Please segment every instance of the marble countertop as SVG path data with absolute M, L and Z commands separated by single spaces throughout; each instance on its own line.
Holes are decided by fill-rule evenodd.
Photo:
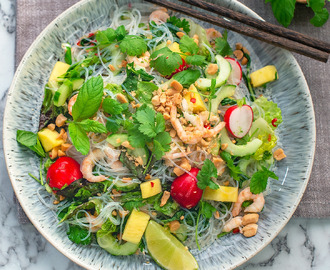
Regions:
M 8 177 L 3 154 L 2 137 L 1 131 L 0 154 L 0 187 L 0 269 L 16 270 L 20 269 L 31 270 L 69 269 L 73 270 L 82 268 L 72 262 L 59 252 L 41 236 L 39 232 L 30 224 L 20 224 L 18 220 L 17 209 L 13 199 L 13 191 Z M 252 269 L 297 269 L 301 270 L 310 269 L 330 269 L 330 219 L 314 219 L 292 218 L 282 231 L 266 248 L 245 264 L 238 268 L 247 270 Z M 0 70 L 0 104 L 1 120 L 0 127 L 2 130 L 2 121 L 7 92 L 14 74 L 15 46 L 15 0 L 0 0 L 0 49 L 2 53 L 0 55 L 0 63 L 2 63 Z

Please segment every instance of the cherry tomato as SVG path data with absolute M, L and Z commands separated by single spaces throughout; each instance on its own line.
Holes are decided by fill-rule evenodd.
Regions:
M 185 173 L 174 180 L 171 186 L 171 197 L 181 206 L 185 208 L 190 209 L 198 204 L 198 203 L 201 199 L 203 192 L 204 191 L 197 187 L 197 179 L 193 177 L 187 173 Z M 196 177 L 200 169 L 196 168 L 191 168 L 190 173 Z
M 187 64 L 183 58 L 182 59 L 182 64 L 177 68 L 179 69 L 177 69 L 170 75 L 165 78 L 171 79 L 172 77 L 173 76 L 178 73 L 187 69 L 188 69 L 189 65 Z
M 61 157 L 55 161 L 48 169 L 46 178 L 48 183 L 51 188 L 61 189 L 63 186 L 68 185 L 77 180 L 83 178 L 83 176 L 80 170 L 80 164 L 72 158 L 70 157 Z M 53 191 L 56 192 L 56 190 Z

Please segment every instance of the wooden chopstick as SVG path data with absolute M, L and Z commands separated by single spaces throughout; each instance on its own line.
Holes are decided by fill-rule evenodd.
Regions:
M 328 59 L 329 54 L 325 52 L 291 40 L 268 33 L 260 31 L 254 28 L 249 26 L 236 24 L 225 19 L 220 17 L 218 17 L 186 7 L 175 3 L 169 2 L 165 0 L 145 0 L 148 2 L 156 4 L 167 8 L 196 18 L 213 24 L 236 32 L 244 35 L 249 36 L 276 46 L 283 48 L 326 63 Z
M 256 28 L 261 31 L 262 31 L 289 39 L 326 52 L 330 54 L 330 44 L 313 38 L 295 31 L 263 21 L 249 16 L 218 5 L 201 0 L 178 0 L 200 8 L 234 20 Z

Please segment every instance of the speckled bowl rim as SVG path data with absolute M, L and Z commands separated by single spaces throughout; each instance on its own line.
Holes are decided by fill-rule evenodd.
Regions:
M 301 77 L 302 82 L 308 95 L 311 108 L 310 119 L 310 123 L 313 127 L 312 134 L 312 140 L 311 159 L 308 167 L 306 170 L 306 179 L 297 197 L 291 212 L 284 222 L 279 226 L 277 228 L 276 232 L 266 241 L 259 245 L 257 251 L 246 257 L 242 257 L 242 260 L 231 267 L 233 269 L 241 265 L 253 257 L 266 247 L 280 232 L 290 220 L 303 196 L 309 181 L 315 156 L 316 138 L 316 127 L 314 107 L 307 82 L 298 63 L 291 53 L 288 53 L 292 59 L 293 62 L 300 72 L 302 76 Z M 31 52 L 37 44 L 54 26 L 58 20 L 87 3 L 90 0 L 82 0 L 75 4 L 63 12 L 52 21 L 38 36 L 29 48 L 22 59 L 16 71 L 8 93 L 3 119 L 3 142 L 5 138 L 7 131 L 5 128 L 7 124 L 6 122 L 8 111 L 8 105 L 14 96 L 10 95 L 13 91 L 17 80 L 19 79 L 21 71 Z M 35 220 L 24 204 L 21 203 L 21 199 L 19 195 L 18 189 L 8 166 L 8 162 L 6 153 L 7 151 L 6 146 L 4 143 L 3 145 L 6 165 L 10 180 L 15 193 L 19 202 L 30 221 L 43 237 L 57 249 L 61 253 L 74 262 L 84 268 L 88 269 L 89 265 L 85 264 L 74 258 L 69 254 L 65 254 L 65 249 L 61 246 L 57 246 L 53 244 L 50 236 L 46 234 Z M 230 0 L 240 7 L 247 11 L 252 15 L 259 19 L 263 20 L 263 18 L 246 6 L 236 0 Z

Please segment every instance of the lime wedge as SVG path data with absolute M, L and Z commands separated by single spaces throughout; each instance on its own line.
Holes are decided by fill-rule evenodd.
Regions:
M 154 221 L 150 221 L 147 227 L 145 232 L 145 236 L 149 252 L 151 256 L 160 266 L 166 269 L 171 270 L 187 270 L 198 269 L 198 265 L 197 262 L 190 252 L 189 252 L 179 240 L 163 227 Z

